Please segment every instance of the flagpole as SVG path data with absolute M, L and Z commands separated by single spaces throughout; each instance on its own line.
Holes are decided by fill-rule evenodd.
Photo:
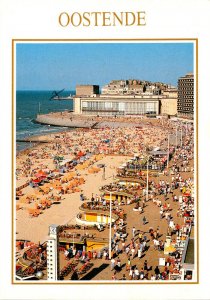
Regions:
M 148 201 L 148 191 L 149 185 L 148 181 L 149 177 L 148 174 L 149 176 L 148 171 L 148 162 L 149 158 L 147 155 L 147 184 L 146 197 L 146 201 Z
M 169 140 L 170 134 L 168 134 L 168 148 L 167 161 L 167 168 L 168 170 L 169 162 Z
M 109 237 L 109 259 L 111 259 L 111 249 L 112 251 L 111 247 L 112 235 L 111 231 L 112 223 L 112 192 L 110 192 L 110 222 Z
M 182 146 L 182 122 L 181 124 L 181 148 Z

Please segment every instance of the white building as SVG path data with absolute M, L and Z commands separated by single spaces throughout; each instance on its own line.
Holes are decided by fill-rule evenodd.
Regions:
M 144 115 L 149 114 L 158 115 L 160 110 L 160 97 L 155 95 L 145 95 L 144 97 L 139 95 L 102 95 L 98 95 L 94 97 L 74 97 L 74 114 L 101 115 L 112 116 L 117 115 Z

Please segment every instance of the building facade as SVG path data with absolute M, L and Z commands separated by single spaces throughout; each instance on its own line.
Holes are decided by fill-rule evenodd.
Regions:
M 128 80 L 113 80 L 109 83 L 102 87 L 102 94 L 111 95 L 126 95 L 142 95 L 140 94 L 147 95 L 161 95 L 164 90 L 168 87 L 168 85 L 160 82 L 155 82 L 153 83 L 149 81 L 136 79 L 130 79 Z
M 153 96 L 149 96 L 125 95 L 100 95 L 93 97 L 74 97 L 74 113 L 76 114 L 99 115 L 103 116 L 104 115 L 108 116 L 123 115 L 158 115 L 160 111 L 160 97 L 152 95 Z
M 163 92 L 163 93 L 161 101 L 161 106 L 160 111 L 161 115 L 165 115 L 174 116 L 177 114 L 177 89 L 168 89 Z
M 179 78 L 178 81 L 178 95 L 177 112 L 179 116 L 189 117 L 193 118 L 194 112 L 194 75 L 191 73 L 189 73 L 184 76 Z

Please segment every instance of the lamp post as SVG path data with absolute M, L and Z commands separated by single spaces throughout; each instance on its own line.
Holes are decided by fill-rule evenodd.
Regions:
M 112 224 L 112 192 L 110 192 L 110 221 L 109 236 L 109 259 L 111 259 L 112 241 L 112 234 L 111 230 Z
M 147 156 L 147 182 L 146 195 L 146 203 L 148 200 L 148 193 L 149 183 L 149 179 L 148 168 L 149 156 Z
M 181 124 L 181 148 L 182 146 L 182 122 Z
M 168 134 L 168 147 L 167 160 L 167 168 L 168 170 L 169 160 L 169 142 L 170 134 Z
M 177 124 L 176 126 L 176 147 L 177 149 L 178 142 L 177 129 Z
M 105 180 L 105 172 L 106 168 L 105 170 L 106 166 L 105 164 L 103 167 L 103 170 L 102 179 Z

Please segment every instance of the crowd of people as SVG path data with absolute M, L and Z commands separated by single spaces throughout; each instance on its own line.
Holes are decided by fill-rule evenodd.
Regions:
M 193 175 L 194 167 L 194 160 L 193 128 L 191 125 L 172 157 L 167 170 L 155 178 L 150 172 L 149 177 L 148 192 L 146 185 L 146 172 L 141 174 L 142 184 L 130 185 L 123 185 L 116 182 L 102 186 L 98 194 L 93 194 L 87 203 L 84 193 L 79 194 L 84 207 L 92 210 L 101 209 L 109 209 L 109 201 L 105 199 L 103 193 L 108 190 L 109 192 L 118 191 L 125 192 L 133 196 L 131 204 L 122 206 L 121 201 L 113 200 L 113 208 L 115 212 L 120 212 L 118 221 L 113 226 L 113 231 L 111 247 L 111 276 L 106 279 L 121 280 L 170 280 L 172 274 L 180 274 L 182 253 L 178 245 L 190 235 L 194 221 L 194 179 Z M 177 125 L 167 120 L 157 120 L 158 126 L 154 123 L 143 124 L 140 128 L 136 127 L 126 128 L 103 128 L 91 130 L 87 129 L 65 132 L 49 138 L 49 143 L 45 145 L 39 145 L 37 149 L 33 149 L 26 153 L 26 160 L 19 154 L 17 158 L 17 168 L 16 175 L 18 180 L 25 177 L 29 179 L 34 176 L 42 163 L 42 168 L 51 172 L 55 167 L 53 160 L 56 155 L 63 155 L 64 159 L 68 157 L 74 160 L 77 153 L 81 151 L 85 153 L 110 155 L 132 155 L 137 152 L 141 156 L 145 150 L 145 145 L 152 147 L 163 147 L 166 151 L 166 128 L 169 132 L 175 129 Z M 84 251 L 73 249 L 70 255 L 65 250 L 65 255 L 68 259 L 73 257 L 84 261 L 109 259 L 109 249 Z M 167 237 L 170 237 L 170 245 L 173 249 L 166 254 Z M 165 266 L 158 266 L 158 257 L 165 257 Z M 135 172 L 131 172 L 129 178 L 135 177 Z M 53 138 L 56 142 L 50 143 Z

